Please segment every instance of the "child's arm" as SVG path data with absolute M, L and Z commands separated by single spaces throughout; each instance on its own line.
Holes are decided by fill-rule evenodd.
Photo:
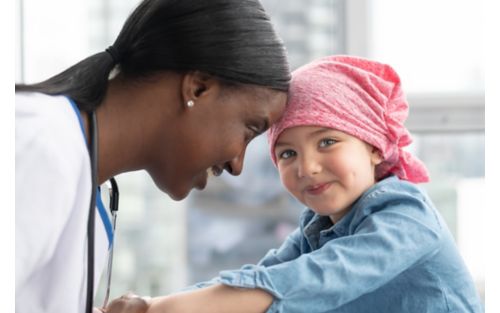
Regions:
M 257 264 L 258 266 L 262 266 L 266 267 L 286 262 L 294 259 L 300 256 L 302 252 L 300 248 L 302 235 L 299 228 L 298 228 L 290 234 L 288 236 L 278 249 L 273 249 L 269 250 L 266 254 Z M 194 285 L 185 288 L 181 291 L 190 291 L 195 289 L 204 288 L 208 287 L 213 285 L 220 284 L 220 277 L 218 276 L 210 280 L 198 283 Z
M 206 313 L 264 313 L 273 301 L 273 297 L 268 293 L 260 289 L 250 289 L 236 288 L 218 284 L 209 287 L 186 292 L 179 293 L 153 299 L 147 313 Z
M 228 312 L 265 312 L 271 304 L 273 300 L 272 296 L 261 289 L 246 289 L 226 286 L 219 283 L 221 277 L 217 277 L 209 281 L 197 284 L 186 288 L 183 292 L 166 296 L 154 298 L 148 304 L 150 305 L 148 313 L 167 312 L 190 312 L 191 309 L 194 312 L 225 312 L 221 310 L 226 308 Z M 288 237 L 279 249 L 270 250 L 266 255 L 259 263 L 260 265 L 267 266 L 284 262 L 295 258 L 300 255 L 300 232 L 298 229 L 288 236 Z M 112 301 L 106 309 L 106 313 L 142 313 L 146 312 L 146 308 L 140 302 L 138 306 L 137 298 L 126 295 Z M 210 307 L 213 303 L 214 307 Z
M 128 294 L 114 300 L 104 309 L 100 309 L 100 312 L 111 313 L 191 313 L 223 313 L 227 312 L 236 313 L 264 313 L 271 304 L 273 300 L 272 296 L 268 293 L 260 289 L 250 289 L 236 288 L 217 284 L 209 287 L 174 294 L 151 299 L 137 296 L 132 294 Z
M 304 246 L 304 253 L 298 257 L 281 263 L 253 265 L 246 265 L 239 270 L 225 271 L 220 273 L 219 281 L 226 285 L 245 288 L 259 288 L 267 291 L 275 297 L 270 312 L 322 312 L 334 310 L 381 287 L 424 257 L 438 248 L 441 234 L 439 226 L 432 211 L 421 199 L 415 198 L 402 201 L 387 201 L 383 210 L 359 219 L 352 226 L 355 233 L 347 234 L 347 228 L 336 229 L 344 235 L 327 242 L 319 249 L 308 252 L 308 248 Z
M 300 246 L 301 244 L 302 236 L 299 228 L 298 228 L 290 234 L 278 249 L 273 249 L 269 250 L 265 256 L 257 263 L 260 266 L 270 266 L 290 261 L 295 259 L 301 255 L 302 253 Z

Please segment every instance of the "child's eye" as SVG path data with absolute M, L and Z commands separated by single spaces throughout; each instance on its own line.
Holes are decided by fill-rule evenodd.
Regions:
M 279 159 L 288 159 L 296 155 L 296 152 L 292 150 L 284 150 L 283 152 L 279 153 Z
M 336 143 L 337 141 L 331 138 L 326 138 L 321 140 L 320 141 L 319 146 L 321 147 L 325 147 L 330 146 Z

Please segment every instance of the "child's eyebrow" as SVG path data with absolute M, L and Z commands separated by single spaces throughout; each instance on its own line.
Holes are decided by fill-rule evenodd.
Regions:
M 328 128 L 326 127 L 322 127 L 317 130 L 314 131 L 307 135 L 308 138 L 314 137 L 323 133 L 335 131 L 334 129 Z M 290 145 L 292 144 L 291 142 L 283 141 L 277 141 L 275 145 L 275 147 Z
M 310 137 L 311 137 L 322 134 L 322 133 L 335 131 L 334 129 L 330 128 L 328 128 L 324 127 L 319 129 L 315 131 L 314 131 L 307 136 Z

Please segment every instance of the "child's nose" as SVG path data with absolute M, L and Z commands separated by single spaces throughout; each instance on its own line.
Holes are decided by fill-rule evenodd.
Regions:
M 297 173 L 299 178 L 311 176 L 313 176 L 321 172 L 321 165 L 319 161 L 313 156 L 307 155 L 309 156 L 304 156 L 299 160 L 298 169 L 298 173 Z

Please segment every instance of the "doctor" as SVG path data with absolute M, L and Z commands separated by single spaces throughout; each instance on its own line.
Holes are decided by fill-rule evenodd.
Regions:
M 284 48 L 258 0 L 245 1 L 235 0 L 145 0 L 132 12 L 113 45 L 104 51 L 90 56 L 59 74 L 37 84 L 16 86 L 16 313 L 48 312 L 91 312 L 92 298 L 112 243 L 113 233 L 108 212 L 104 207 L 97 187 L 113 176 L 124 172 L 145 169 L 160 189 L 176 200 L 184 199 L 193 188 L 204 189 L 209 171 L 218 176 L 224 169 L 235 176 L 241 172 L 246 147 L 250 140 L 264 131 L 281 116 L 284 109 L 290 76 Z M 89 245 L 88 236 L 94 233 L 95 245 Z M 96 223 L 89 222 L 89 210 Z

